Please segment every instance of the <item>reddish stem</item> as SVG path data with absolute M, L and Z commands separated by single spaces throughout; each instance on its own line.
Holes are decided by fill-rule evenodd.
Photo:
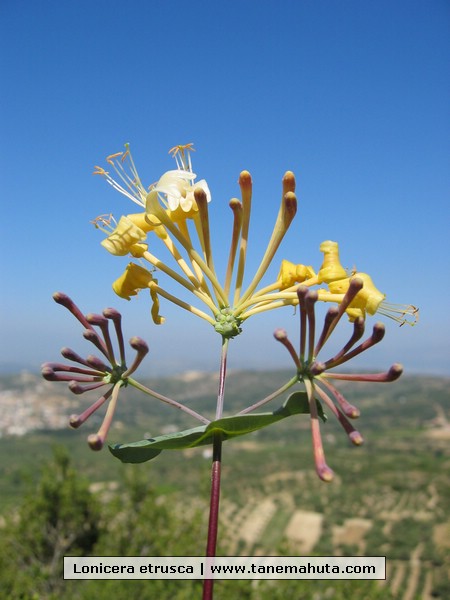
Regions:
M 221 460 L 222 440 L 218 435 L 214 440 L 213 447 L 213 456 L 211 476 L 211 486 L 210 507 L 206 553 L 206 557 L 215 557 L 216 553 L 218 529 L 220 492 L 221 472 Z M 213 591 L 214 579 L 205 579 L 203 586 L 203 600 L 213 600 Z
M 218 530 L 220 493 L 221 471 L 222 440 L 219 434 L 214 437 L 211 476 L 210 508 L 206 552 L 206 557 L 216 557 Z M 226 364 L 228 340 L 224 338 L 222 344 L 219 383 L 216 411 L 216 420 L 222 418 L 226 372 Z M 203 586 L 203 600 L 212 600 L 214 579 L 205 579 Z

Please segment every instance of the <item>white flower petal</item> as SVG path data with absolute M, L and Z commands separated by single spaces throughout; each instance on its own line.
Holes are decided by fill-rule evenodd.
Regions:
M 180 205 L 182 209 L 185 213 L 190 211 L 195 200 L 193 191 L 188 191 L 186 195 L 186 197 L 181 197 L 180 201 Z
M 203 189 L 206 195 L 208 204 L 211 200 L 211 193 L 207 184 L 206 180 L 202 179 L 194 184 L 193 188 L 199 187 Z

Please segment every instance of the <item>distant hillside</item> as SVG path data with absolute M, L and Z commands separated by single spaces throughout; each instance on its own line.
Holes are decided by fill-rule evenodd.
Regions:
M 315 476 L 308 415 L 297 415 L 251 435 L 226 442 L 223 452 L 224 461 L 221 512 L 222 532 L 220 553 L 226 555 L 297 554 L 387 556 L 386 598 L 413 600 L 450 597 L 448 578 L 450 570 L 450 482 L 448 476 L 450 461 L 450 382 L 449 378 L 405 376 L 393 384 L 351 384 L 343 382 L 339 387 L 362 412 L 357 425 L 366 442 L 360 448 L 353 447 L 332 415 L 321 427 L 327 461 L 337 476 L 331 484 L 324 484 Z M 210 453 L 207 447 L 176 452 L 169 450 L 144 465 L 123 465 L 105 449 L 95 454 L 86 445 L 86 437 L 97 429 L 103 414 L 94 417 L 76 431 L 67 428 L 69 414 L 81 411 L 92 399 L 72 395 L 63 384 L 47 383 L 38 376 L 25 373 L 17 376 L 0 378 L 1 433 L 0 446 L 0 515 L 13 512 L 27 487 L 38 479 L 40 467 L 50 455 L 53 444 L 65 445 L 77 470 L 92 482 L 91 489 L 101 497 L 121 499 L 128 474 L 138 472 L 144 476 L 163 503 L 167 499 L 182 512 L 188 506 L 198 506 L 206 516 L 210 476 Z M 109 436 L 109 442 L 128 442 L 197 424 L 181 413 L 128 387 L 121 396 L 115 421 Z M 175 377 L 144 382 L 150 387 L 213 416 L 217 386 L 217 375 L 192 372 Z M 226 413 L 235 412 L 279 387 L 292 374 L 284 371 L 231 372 L 226 389 Z M 266 408 L 273 411 L 285 398 L 279 398 Z
M 446 436 L 450 428 L 448 408 L 450 378 L 426 376 L 405 376 L 393 384 L 350 384 L 343 381 L 339 387 L 351 399 L 364 408 L 362 417 L 365 427 L 378 427 L 394 418 L 406 418 L 433 430 L 436 436 Z M 40 375 L 23 372 L 16 375 L 0 376 L 0 405 L 2 410 L 0 420 L 0 437 L 25 435 L 31 432 L 67 429 L 69 415 L 81 411 L 98 397 L 98 393 L 92 392 L 79 396 L 72 394 L 64 383 L 47 382 Z M 190 371 L 170 378 L 143 380 L 145 385 L 167 396 L 171 397 L 211 416 L 214 414 L 218 380 L 217 374 Z M 229 373 L 226 386 L 225 414 L 232 414 L 269 394 L 292 376 L 291 371 L 237 371 Z M 155 421 L 170 419 L 171 423 L 189 426 L 190 420 L 180 413 L 130 387 L 122 391 L 116 420 L 126 427 L 132 427 L 144 424 L 154 430 Z M 271 410 L 280 404 L 288 395 L 276 400 L 264 410 Z M 93 428 L 100 417 L 95 415 L 86 427 Z

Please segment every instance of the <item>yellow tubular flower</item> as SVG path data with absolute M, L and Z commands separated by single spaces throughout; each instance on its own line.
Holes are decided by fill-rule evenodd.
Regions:
M 366 312 L 372 316 L 376 313 L 386 296 L 376 288 L 370 276 L 365 273 L 356 273 L 351 278 L 347 278 L 343 280 L 331 282 L 328 286 L 331 293 L 336 294 L 345 294 L 349 286 L 350 280 L 357 278 L 363 281 L 363 287 L 356 295 L 354 299 L 349 305 L 348 314 L 351 315 L 350 311 L 354 308 L 354 312 L 358 317 L 357 310 L 361 311 L 363 317 Z
M 143 241 L 146 237 L 146 233 L 127 216 L 122 216 L 112 234 L 102 241 L 101 245 L 112 254 L 118 256 L 124 256 L 129 253 L 131 248 L 135 243 Z
M 136 243 L 130 249 L 130 254 L 135 258 L 142 258 L 144 255 L 148 250 L 148 244 Z
M 336 280 L 340 280 L 347 277 L 347 273 L 340 263 L 339 254 L 338 243 L 333 241 L 323 241 L 320 247 L 320 251 L 324 253 L 324 261 L 318 273 L 318 283 L 329 283 Z
M 290 287 L 297 283 L 301 283 L 315 276 L 316 274 L 311 266 L 306 266 L 301 264 L 297 265 L 287 260 L 282 260 L 281 267 L 278 277 L 280 290 Z
M 360 317 L 365 318 L 366 314 L 373 315 L 377 313 L 384 315 L 398 322 L 401 326 L 405 324 L 414 325 L 418 322 L 419 314 L 419 309 L 412 305 L 392 304 L 385 302 L 385 295 L 376 288 L 370 276 L 364 273 L 356 273 L 350 277 L 329 283 L 329 291 L 322 289 L 318 291 L 318 298 L 320 301 L 341 303 L 349 287 L 351 281 L 357 279 L 363 282 L 363 286 L 350 303 L 346 311 L 351 322 Z
M 130 297 L 136 295 L 140 289 L 144 289 L 148 287 L 150 282 L 154 280 L 152 274 L 146 269 L 134 263 L 130 262 L 127 266 L 124 272 L 112 285 L 114 291 L 119 297 L 130 300 Z
M 153 231 L 162 239 L 167 239 L 167 231 L 156 216 L 151 214 L 147 214 L 145 211 L 141 213 L 136 213 L 127 215 L 127 218 L 131 220 L 135 225 L 147 233 Z
M 180 204 L 175 210 L 171 210 L 167 211 L 170 218 L 173 222 L 178 223 L 186 219 L 194 219 L 194 218 L 198 212 L 198 208 L 196 203 L 194 199 L 189 210 L 187 211 L 183 210 Z

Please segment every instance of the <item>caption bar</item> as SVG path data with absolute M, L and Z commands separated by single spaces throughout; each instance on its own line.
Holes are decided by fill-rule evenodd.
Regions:
M 259 556 L 257 557 L 217 557 L 213 558 L 197 557 L 64 557 L 64 579 L 181 579 L 344 579 L 386 579 L 386 557 L 333 557 L 299 557 Z

